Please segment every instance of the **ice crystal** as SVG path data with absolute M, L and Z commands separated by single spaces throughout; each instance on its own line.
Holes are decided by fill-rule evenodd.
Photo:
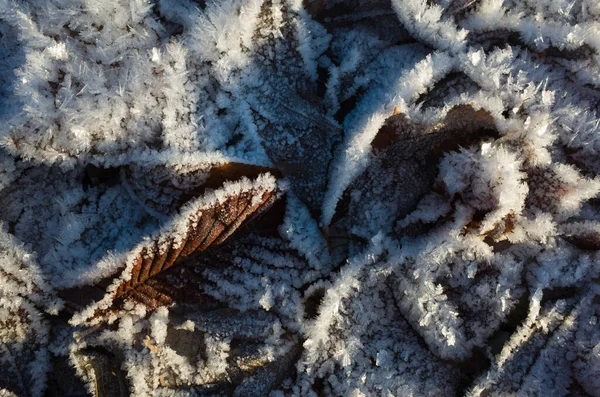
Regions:
M 595 1 L 539 0 L 0 0 L 0 396 L 234 395 L 238 396 L 599 395 L 600 355 L 600 177 L 600 7 Z

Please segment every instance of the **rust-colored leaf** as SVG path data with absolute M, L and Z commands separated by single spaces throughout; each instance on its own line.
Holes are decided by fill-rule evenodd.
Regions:
M 122 274 L 108 287 L 108 293 L 98 304 L 90 317 L 95 321 L 118 311 L 126 300 L 131 300 L 144 305 L 151 310 L 160 306 L 173 304 L 174 300 L 169 287 L 163 280 L 158 281 L 155 277 L 188 258 L 211 248 L 217 247 L 227 240 L 243 224 L 248 223 L 271 207 L 280 196 L 280 192 L 276 187 L 274 178 L 269 175 L 262 175 L 253 181 L 246 178 L 234 183 L 225 183 L 221 189 L 209 191 L 203 196 L 191 201 L 181 209 L 179 215 L 159 234 L 132 250 L 126 262 L 126 267 Z

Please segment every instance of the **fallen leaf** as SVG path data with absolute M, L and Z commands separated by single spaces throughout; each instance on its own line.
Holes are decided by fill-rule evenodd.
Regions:
M 410 119 L 404 114 L 397 114 L 389 117 L 372 142 L 373 154 L 370 166 L 353 183 L 345 194 L 348 201 L 348 208 L 339 207 L 346 212 L 346 228 L 356 235 L 367 238 L 381 230 L 389 232 L 395 229 L 395 222 L 403 218 L 416 207 L 424 195 L 432 190 L 434 181 L 438 171 L 438 163 L 443 153 L 456 150 L 461 146 L 467 146 L 485 139 L 497 136 L 492 116 L 484 110 L 474 110 L 470 105 L 460 105 L 451 109 L 442 121 L 432 124 L 421 124 Z M 364 230 L 359 230 L 353 225 L 366 225 Z
M 251 221 L 266 211 L 282 195 L 272 176 L 264 174 L 253 181 L 243 178 L 236 182 L 226 182 L 221 189 L 210 191 L 185 205 L 171 223 L 156 235 L 134 248 L 127 257 L 124 270 L 107 289 L 107 293 L 101 301 L 84 310 L 83 319 L 92 320 L 92 325 L 112 314 L 116 314 L 123 306 L 126 301 L 133 301 L 152 309 L 173 303 L 169 285 L 155 280 L 156 276 L 186 259 L 222 244 L 243 224 Z

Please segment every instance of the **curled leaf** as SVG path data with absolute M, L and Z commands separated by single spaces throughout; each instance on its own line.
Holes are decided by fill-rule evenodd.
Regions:
M 394 114 L 386 122 L 372 142 L 373 157 L 370 165 L 361 176 L 356 179 L 346 194 L 349 199 L 347 212 L 350 228 L 357 224 L 367 225 L 368 230 L 362 231 L 355 229 L 353 233 L 367 237 L 383 230 L 391 231 L 396 221 L 401 219 L 416 207 L 425 194 L 430 191 L 437 173 L 438 162 L 443 153 L 454 150 L 497 135 L 492 116 L 484 110 L 476 110 L 466 104 L 452 108 L 441 122 L 429 126 L 410 120 L 406 114 Z

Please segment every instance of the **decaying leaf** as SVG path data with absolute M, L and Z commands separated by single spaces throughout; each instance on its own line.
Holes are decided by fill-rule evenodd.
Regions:
M 380 230 L 391 231 L 396 221 L 401 219 L 414 209 L 423 196 L 430 191 L 437 173 L 438 162 L 443 153 L 451 151 L 497 135 L 493 119 L 489 113 L 482 109 L 477 111 L 467 105 L 460 105 L 450 110 L 442 121 L 433 125 L 423 125 L 412 121 L 404 114 L 391 115 L 372 142 L 373 156 L 370 166 L 353 184 L 346 193 L 349 200 L 347 211 L 350 227 L 357 224 L 367 225 L 368 230 L 359 231 L 355 229 L 354 234 L 369 236 Z
M 293 371 L 293 366 L 299 355 L 300 346 L 296 335 L 279 329 L 277 317 L 270 313 L 262 311 L 248 311 L 244 313 L 229 309 L 223 309 L 210 312 L 191 314 L 190 318 L 194 321 L 195 329 L 206 335 L 212 335 L 231 340 L 228 361 L 230 365 L 226 372 L 211 381 L 214 390 L 227 391 L 237 396 L 258 396 L 268 395 L 269 391 L 276 389 L 281 381 Z M 277 348 L 266 348 L 265 343 L 274 332 L 282 332 L 280 336 L 281 342 Z
M 477 379 L 467 395 L 472 396 L 503 395 L 512 393 L 531 395 L 543 390 L 553 390 L 559 395 L 576 395 L 574 391 L 583 387 L 587 388 L 583 395 L 593 395 L 597 391 L 591 388 L 595 380 L 589 381 L 581 376 L 588 372 L 593 373 L 598 370 L 580 366 L 591 357 L 585 357 L 584 346 L 577 346 L 576 337 L 581 345 L 587 344 L 598 338 L 598 333 L 593 324 L 595 315 L 592 303 L 597 293 L 593 289 L 585 294 L 577 294 L 573 297 L 552 302 L 536 301 L 535 297 L 530 307 L 528 317 L 510 338 L 496 357 L 490 369 Z M 592 324 L 586 324 L 591 318 Z
M 564 224 L 561 228 L 567 241 L 579 248 L 583 250 L 600 250 L 600 222 L 596 221 L 582 221 L 578 222 L 571 222 Z
M 172 300 L 163 284 L 158 283 L 153 280 L 155 276 L 191 256 L 202 252 L 211 247 L 217 247 L 229 238 L 244 222 L 248 222 L 264 212 L 279 198 L 281 193 L 275 183 L 275 179 L 267 174 L 263 174 L 253 181 L 243 178 L 237 182 L 225 183 L 222 188 L 214 191 L 207 191 L 204 195 L 186 204 L 175 219 L 159 233 L 132 250 L 126 258 L 126 266 L 122 273 L 109 287 L 106 295 L 98 304 L 86 309 L 79 321 L 93 318 L 95 323 L 106 315 L 117 311 L 125 301 L 130 300 L 143 304 L 150 309 L 170 304 Z
M 93 397 L 124 397 L 128 395 L 128 386 L 123 373 L 120 367 L 119 359 L 109 352 L 102 349 L 97 348 L 95 349 L 86 349 L 77 353 L 75 359 L 79 367 L 83 369 L 84 375 L 90 386 Z
M 139 375 L 144 374 L 150 376 L 152 391 L 166 393 L 179 388 L 194 390 L 201 395 L 218 395 L 263 396 L 278 388 L 282 380 L 293 373 L 300 351 L 298 336 L 281 325 L 277 315 L 260 310 L 238 311 L 222 305 L 218 307 L 209 305 L 200 306 L 181 317 L 171 311 L 159 310 L 149 320 L 139 322 L 140 328 L 132 335 L 134 348 L 122 351 L 113 347 L 103 348 L 104 337 L 97 334 L 91 335 L 81 348 L 72 353 L 72 360 L 95 396 L 104 397 L 114 397 L 126 395 L 127 391 L 146 386 L 139 380 Z M 162 323 L 164 333 L 159 338 L 152 328 L 153 319 Z M 121 368 L 127 368 L 133 366 L 138 377 L 125 376 Z M 111 337 L 118 337 L 115 332 Z
M 0 289 L 0 312 L 2 316 L 0 320 L 0 366 L 2 370 L 0 374 L 0 389 L 7 389 L 19 395 L 34 395 L 41 392 L 44 388 L 46 380 L 45 372 L 48 366 L 48 358 L 49 354 L 45 346 L 48 342 L 48 325 L 43 319 L 41 313 L 29 302 L 24 299 L 13 299 L 12 304 L 3 299 L 3 293 Z
M 397 19 L 389 1 L 375 0 L 351 0 L 339 1 L 317 0 L 306 0 L 304 3 L 305 7 L 312 17 L 324 25 L 329 31 L 333 31 L 337 29 L 357 28 L 377 35 L 383 40 L 388 40 L 393 43 L 397 43 L 411 39 L 407 32 Z

